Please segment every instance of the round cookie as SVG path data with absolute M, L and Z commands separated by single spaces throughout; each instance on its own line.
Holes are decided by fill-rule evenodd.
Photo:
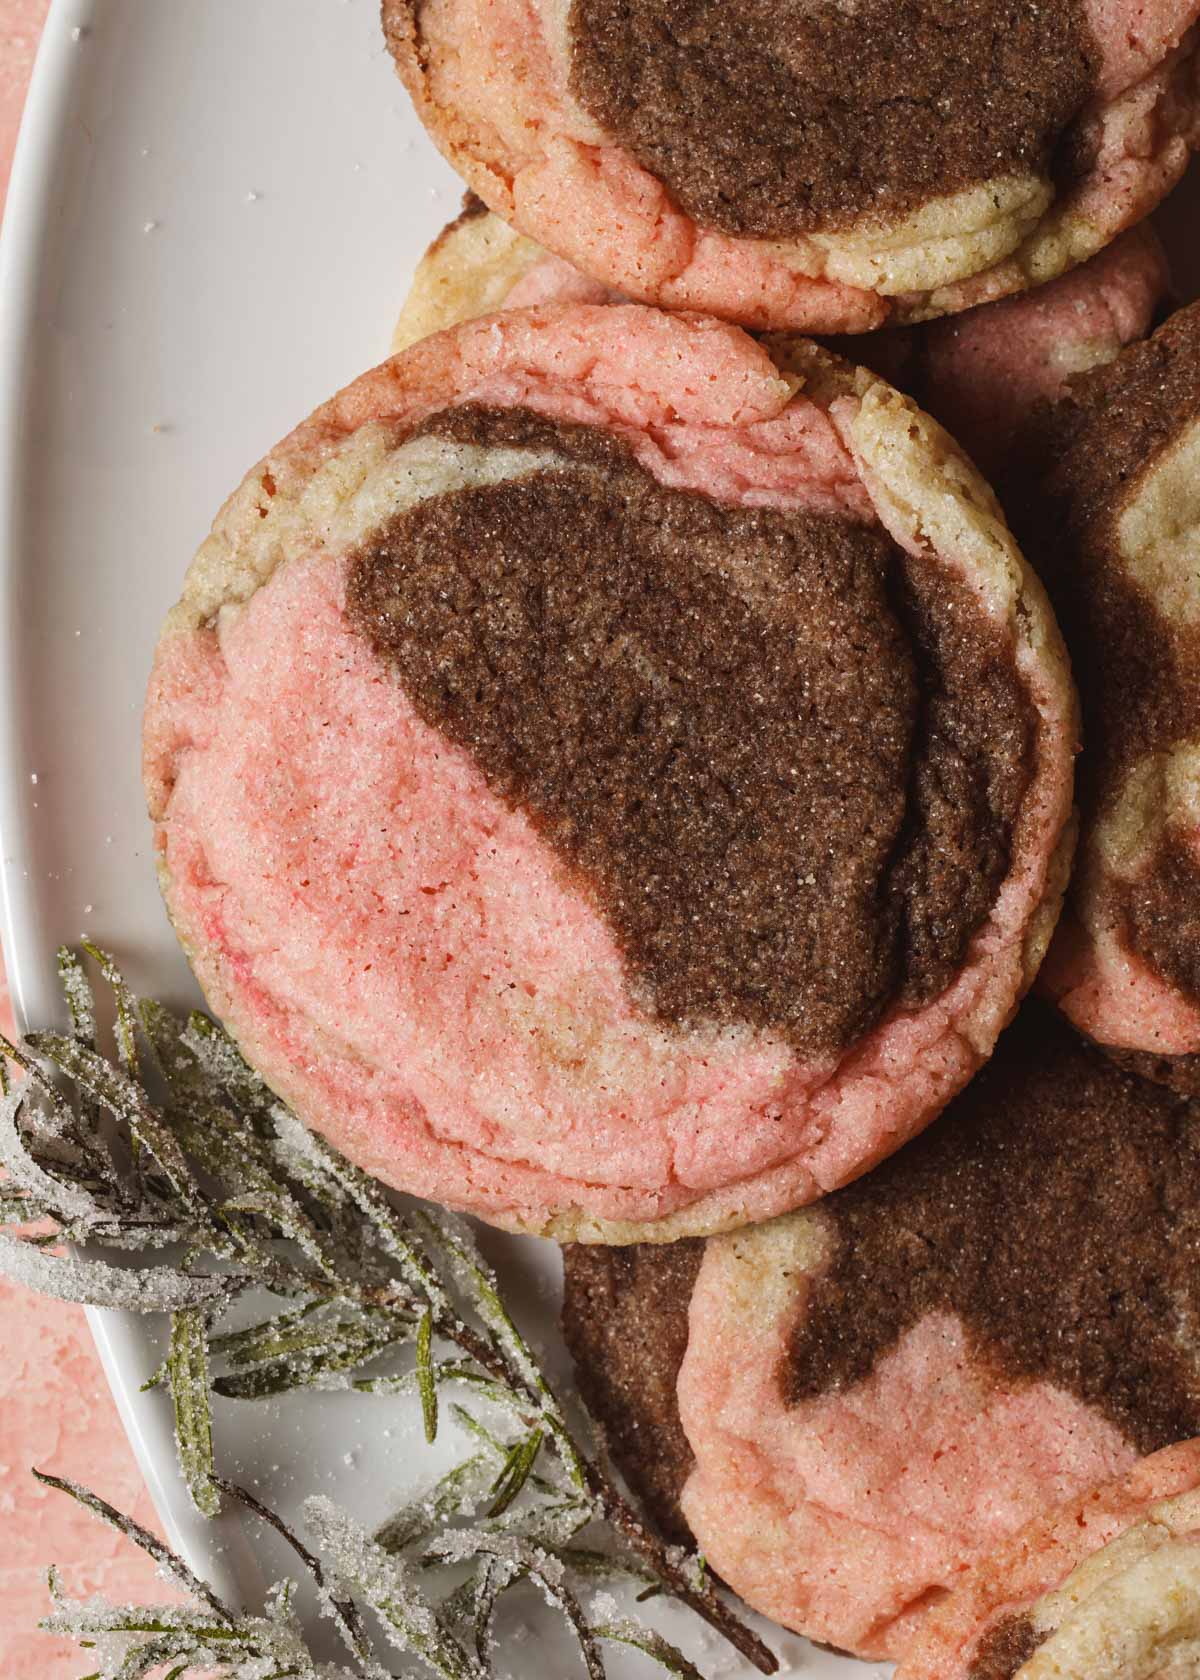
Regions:
M 1079 768 L 1080 854 L 1061 931 L 1045 967 L 1042 984 L 1074 1024 L 1130 1067 L 1200 1095 L 1200 594 L 1197 590 L 1200 506 L 1200 304 L 1174 315 L 1150 340 L 1127 348 L 1115 362 L 1072 380 L 1068 397 L 1046 408 L 1026 439 L 1029 461 L 1052 462 L 1049 472 L 1028 470 L 1025 506 L 1017 492 L 1005 498 L 1053 598 L 1070 647 L 1083 702 L 1085 748 Z
M 1020 559 L 989 493 L 943 433 L 888 386 L 810 349 L 785 374 L 737 328 L 635 308 L 572 306 L 489 317 L 428 340 L 348 387 L 254 469 L 220 515 L 163 630 L 146 706 L 145 777 L 168 909 L 210 1001 L 272 1087 L 357 1162 L 384 1181 L 510 1226 L 588 1240 L 660 1239 L 730 1227 L 802 1204 L 863 1171 L 923 1127 L 984 1059 L 1042 959 L 1064 886 L 1075 717 L 1063 650 L 1039 585 Z
M 1028 1003 L 985 1068 L 925 1134 L 867 1176 L 806 1212 L 674 1250 L 566 1250 L 564 1330 L 578 1366 L 580 1388 L 605 1430 L 620 1467 L 673 1538 L 692 1537 L 712 1568 L 753 1607 L 795 1630 L 871 1659 L 902 1656 L 922 1617 L 983 1558 L 1045 1511 L 1131 1470 L 1140 1458 L 1200 1433 L 1200 1360 L 1193 1328 L 1200 1316 L 1200 1114 L 1190 1101 L 1120 1070 L 1039 1002 Z
M 763 329 L 840 334 L 948 313 L 1042 283 L 1090 256 L 1147 213 L 1179 179 L 1200 128 L 1195 0 L 969 0 L 857 0 L 747 0 L 734 14 L 717 0 L 383 0 L 385 37 L 419 112 L 440 148 L 493 211 L 607 288 L 661 307 L 700 310 Z
M 1200 1670 L 1200 1442 L 1190 1441 L 1145 1459 L 1118 1481 L 1099 1487 L 1029 1525 L 971 1572 L 956 1590 L 921 1621 L 896 1676 L 901 1680 L 1185 1680 Z

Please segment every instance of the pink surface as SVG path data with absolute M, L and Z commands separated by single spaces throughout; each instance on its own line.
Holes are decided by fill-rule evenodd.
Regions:
M 1113 358 L 1125 346 L 1147 335 L 1169 284 L 1165 255 L 1154 231 L 1145 224 L 1128 232 L 1093 260 L 1039 290 L 931 323 L 921 330 L 923 367 L 922 401 L 989 476 L 1010 466 L 1013 448 L 1038 398 L 1056 400 L 1066 395 L 1070 373 L 1080 371 L 1085 354 L 1098 362 Z
M 36 1632 L 35 1621 L 49 1609 L 44 1570 L 51 1562 L 62 1565 L 68 1587 L 80 1593 L 158 1600 L 168 1596 L 146 1559 L 63 1497 L 40 1488 L 27 1473 L 31 1465 L 83 1481 L 150 1527 L 157 1523 L 108 1392 L 82 1312 L 0 1284 L 0 1514 L 0 1672 L 6 1680 L 69 1680 L 86 1669 L 86 1656 L 69 1643 Z M 0 0 L 0 205 L 4 198 L 25 89 L 48 0 Z M 7 987 L 0 973 L 0 1026 L 11 1032 Z
M 1142 1519 L 1147 1508 L 1190 1491 L 1200 1484 L 1200 1442 L 1191 1441 L 1166 1449 L 1142 1461 L 1118 1481 L 1097 1487 L 1032 1523 L 990 1555 L 962 1581 L 956 1591 L 923 1622 L 906 1651 L 895 1680 L 962 1680 L 979 1639 L 1004 1617 L 1029 1609 L 1040 1597 L 1060 1586 L 1078 1565 Z
M 504 1223 L 540 1228 L 564 1214 L 647 1222 L 698 1207 L 707 1228 L 783 1212 L 856 1175 L 927 1123 L 969 1076 L 1008 1018 L 1023 987 L 1024 931 L 1043 894 L 1068 795 L 1071 727 L 1065 696 L 1026 646 L 1016 657 L 1040 722 L 1035 775 L 1018 829 L 1012 867 L 955 983 L 923 1010 L 891 1012 L 839 1063 L 803 1061 L 774 1035 L 700 1027 L 666 1032 L 635 1009 L 612 936 L 583 896 L 573 891 L 527 819 L 493 797 L 472 761 L 427 727 L 344 620 L 345 557 L 323 549 L 291 560 L 219 627 L 168 634 L 160 646 L 146 711 L 146 773 L 171 914 L 209 998 L 274 1087 L 362 1166 L 392 1184 Z M 870 491 L 844 443 L 858 399 L 839 398 L 831 416 L 781 382 L 765 352 L 736 328 L 629 307 L 568 306 L 465 323 L 358 380 L 254 471 L 224 524 L 233 550 L 271 534 L 261 521 L 294 498 L 311 466 L 342 436 L 368 421 L 399 427 L 454 401 L 521 406 L 614 429 L 662 482 L 704 489 L 735 504 L 802 506 L 857 520 L 873 516 Z M 956 572 L 956 555 L 926 556 Z
M 5 195 L 22 107 L 33 60 L 49 0 L 0 0 L 0 208 Z
M 1200 1053 L 1200 1008 L 1136 954 L 1123 949 L 1115 933 L 1104 926 L 1085 927 L 1070 901 L 1039 977 L 1039 986 L 1078 1028 L 1101 1044 L 1163 1056 L 1185 1056 Z
M 758 1609 L 791 1628 L 870 1658 L 897 1657 L 911 1638 L 915 1617 L 998 1543 L 1046 1508 L 1047 1499 L 1064 1499 L 1127 1470 L 1137 1456 L 1115 1429 L 1068 1393 L 1041 1382 L 1008 1388 L 990 1381 L 969 1353 L 962 1325 L 950 1315 L 929 1315 L 907 1333 L 867 1380 L 846 1391 L 788 1408 L 780 1404 L 778 1372 L 807 1295 L 798 1288 L 786 1320 L 764 1314 L 752 1335 L 741 1313 L 732 1332 L 722 1305 L 738 1280 L 724 1249 L 709 1245 L 690 1304 L 692 1335 L 678 1381 L 679 1412 L 698 1461 L 681 1500 L 690 1527 L 713 1570 Z
M 560 11 L 542 0 L 429 0 L 421 16 L 422 70 L 406 76 L 433 135 L 489 207 L 600 282 L 633 299 L 671 309 L 695 309 L 736 320 L 749 327 L 817 333 L 863 333 L 881 325 L 906 299 L 889 300 L 865 289 L 800 272 L 819 254 L 814 242 L 740 239 L 702 228 L 676 207 L 664 185 L 590 118 L 570 93 Z M 1098 100 L 1079 125 L 1086 134 L 1088 170 L 1046 217 L 1067 211 L 1091 230 L 1075 261 L 1095 251 L 1147 214 L 1181 177 L 1194 136 L 1197 102 L 1194 68 L 1172 63 L 1172 53 L 1200 12 L 1196 0 L 1090 0 L 1087 8 L 1103 55 Z M 1029 284 L 1013 254 L 937 292 L 939 313 L 997 300 Z M 401 9 L 391 0 L 384 16 Z

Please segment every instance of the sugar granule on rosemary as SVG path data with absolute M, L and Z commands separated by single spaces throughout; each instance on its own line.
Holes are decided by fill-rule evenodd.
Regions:
M 69 1601 L 52 1569 L 47 1630 L 74 1638 L 88 1651 L 92 1680 L 134 1680 L 149 1673 L 222 1675 L 234 1680 L 388 1680 L 396 1654 L 442 1680 L 492 1680 L 499 1604 L 513 1590 L 535 1591 L 571 1629 L 581 1675 L 603 1680 L 607 1650 L 631 1647 L 672 1675 L 702 1680 L 694 1664 L 658 1632 L 622 1614 L 606 1586 L 622 1580 L 682 1603 L 763 1674 L 776 1672 L 776 1658 L 724 1599 L 699 1559 L 662 1543 L 616 1483 L 588 1427 L 575 1427 L 515 1321 L 466 1221 L 424 1205 L 399 1210 L 382 1189 L 298 1121 L 267 1089 L 217 1023 L 197 1012 L 185 1019 L 132 992 L 107 954 L 84 945 L 115 1010 L 113 1054 L 98 1048 L 96 995 L 81 957 L 64 949 L 58 957 L 70 1028 L 0 1045 L 22 1074 L 0 1096 L 0 1273 L 56 1299 L 170 1316 L 165 1360 L 146 1382 L 170 1393 L 181 1472 L 196 1511 L 211 1519 L 230 1501 L 285 1539 L 338 1635 L 344 1656 L 332 1666 L 312 1655 L 289 1579 L 278 1582 L 255 1612 L 225 1602 L 153 1535 L 78 1484 L 33 1472 L 147 1551 L 188 1602 L 152 1608 Z M 301 1534 L 220 1471 L 211 1396 L 250 1402 L 300 1389 L 349 1389 L 413 1408 L 430 1443 L 449 1415 L 468 1444 L 464 1457 L 370 1534 L 327 1497 L 306 1500 Z M 263 1306 L 249 1326 L 229 1322 L 236 1302 Z M 401 1375 L 371 1374 L 380 1357 L 402 1355 Z

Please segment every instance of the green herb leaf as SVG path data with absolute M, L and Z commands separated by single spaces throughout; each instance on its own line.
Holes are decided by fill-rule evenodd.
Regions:
M 493 1491 L 496 1496 L 488 1512 L 489 1517 L 498 1517 L 510 1507 L 523 1488 L 533 1468 L 546 1437 L 543 1430 L 535 1429 L 512 1448 L 498 1477 L 493 1485 Z
M 135 1081 L 140 1081 L 140 1066 L 137 1044 L 138 1014 L 136 1000 L 112 958 L 90 941 L 84 940 L 81 946 L 95 962 L 113 995 L 116 1007 L 115 1034 L 120 1062 L 126 1073 Z M 95 1045 L 94 999 L 89 1025 L 87 1008 L 78 1014 L 72 1009 L 73 1036 L 89 1048 Z M 59 966 L 62 975 L 64 957 L 70 954 L 60 949 Z
M 31 1473 L 40 1484 L 69 1496 L 106 1524 L 115 1529 L 147 1553 L 164 1572 L 171 1579 L 190 1597 L 205 1603 L 220 1621 L 231 1626 L 236 1618 L 211 1589 L 155 1535 L 77 1483 L 34 1469 Z
M 169 1349 L 166 1362 L 167 1379 L 173 1401 L 178 1452 L 189 1494 L 198 1512 L 212 1519 L 220 1512 L 220 1497 L 212 1479 L 214 1466 L 207 1347 L 207 1318 L 202 1310 L 192 1308 L 173 1314 Z
M 107 1307 L 140 1312 L 171 1312 L 191 1306 L 229 1302 L 241 1287 L 241 1280 L 195 1274 L 164 1267 L 124 1268 L 74 1255 L 58 1257 L 45 1253 L 27 1241 L 0 1233 L 0 1274 L 39 1293 L 55 1298 L 90 1306 Z
M 373 1319 L 366 1317 L 331 1323 L 323 1320 L 309 1326 L 298 1326 L 273 1338 L 275 1354 L 250 1368 L 219 1377 L 213 1381 L 213 1390 L 225 1398 L 258 1399 L 270 1397 L 301 1387 L 323 1384 L 338 1373 L 353 1370 L 412 1339 L 412 1326 L 405 1318 L 380 1315 Z M 272 1344 L 266 1337 L 236 1345 L 229 1362 L 245 1368 Z
M 172 1315 L 167 1357 L 149 1384 L 166 1383 L 173 1397 L 180 1464 L 197 1509 L 213 1516 L 221 1499 L 236 1499 L 285 1539 L 312 1580 L 348 1651 L 355 1680 L 392 1680 L 376 1658 L 364 1611 L 374 1610 L 389 1641 L 440 1680 L 490 1680 L 495 1606 L 518 1583 L 534 1585 L 570 1625 L 590 1680 L 602 1680 L 604 1643 L 628 1643 L 685 1680 L 696 1675 L 672 1645 L 616 1616 L 591 1627 L 575 1585 L 620 1573 L 687 1603 L 767 1674 L 775 1659 L 725 1605 L 697 1564 L 663 1544 L 631 1509 L 597 1454 L 578 1438 L 464 1220 L 432 1209 L 399 1213 L 386 1192 L 288 1113 L 247 1064 L 227 1034 L 202 1015 L 182 1019 L 132 992 L 109 957 L 87 948 L 116 1008 L 115 1058 L 96 1049 L 96 1000 L 84 965 L 69 951 L 59 958 L 72 1029 L 1 1046 L 26 1076 L 1 1106 L 0 1272 L 66 1300 Z M 421 1499 L 398 1511 L 371 1539 L 327 1500 L 305 1506 L 316 1552 L 246 1490 L 215 1473 L 211 1393 L 247 1400 L 299 1388 L 351 1388 L 419 1408 L 426 1438 L 435 1439 L 446 1384 L 469 1395 L 472 1409 L 450 1405 L 469 1447 Z M 198 1669 L 236 1680 L 320 1680 L 334 1671 L 316 1661 L 294 1612 L 289 1583 L 273 1588 L 260 1615 L 236 1615 L 154 1536 L 75 1484 L 44 1476 L 148 1551 L 194 1601 L 191 1608 L 122 1609 L 68 1604 L 52 1576 L 53 1625 L 103 1656 L 96 1680 L 131 1680 L 166 1669 L 177 1678 Z M 249 1286 L 275 1298 L 253 1324 L 230 1328 L 228 1310 Z M 609 1524 L 612 1553 L 575 1544 L 582 1530 L 598 1519 Z M 408 1368 L 382 1376 L 362 1372 L 379 1355 L 397 1356 L 412 1343 Z M 40 1229 L 23 1239 L 15 1231 L 36 1218 Z
M 187 1210 L 198 1211 L 202 1192 L 182 1150 L 141 1087 L 125 1069 L 115 1067 L 93 1050 L 57 1033 L 30 1033 L 25 1041 L 34 1052 L 50 1060 L 118 1118 L 126 1122 L 133 1137 L 152 1154 Z
M 383 1524 L 373 1535 L 374 1542 L 388 1553 L 399 1553 L 425 1539 L 454 1518 L 464 1514 L 473 1515 L 476 1502 L 490 1487 L 493 1463 L 491 1456 L 480 1453 L 471 1456 L 446 1473 L 423 1499 L 406 1506 Z
M 425 1438 L 428 1443 L 433 1443 L 437 1436 L 438 1420 L 438 1402 L 436 1382 L 432 1358 L 433 1313 L 431 1308 L 424 1313 L 419 1325 L 416 1342 L 416 1364 L 417 1380 L 421 1403 Z
M 486 1680 L 486 1671 L 473 1653 L 469 1653 L 452 1637 L 433 1603 L 422 1592 L 408 1566 L 370 1540 L 352 1519 L 322 1496 L 305 1502 L 305 1520 L 322 1551 L 332 1558 L 341 1579 L 348 1582 L 381 1619 L 393 1644 L 400 1650 L 417 1654 L 442 1680 Z
M 705 1680 L 699 1670 L 672 1644 L 656 1632 L 634 1622 L 617 1621 L 595 1627 L 596 1636 L 600 1639 L 621 1644 L 638 1650 L 650 1657 L 665 1671 L 681 1680 Z

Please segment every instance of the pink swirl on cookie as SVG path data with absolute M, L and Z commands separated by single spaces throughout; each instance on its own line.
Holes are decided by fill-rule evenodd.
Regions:
M 1194 1476 L 1196 1447 L 1165 1452 L 1200 1429 L 1200 1362 L 1178 1327 L 1200 1312 L 1193 1253 L 1200 1173 L 1196 1104 L 1118 1069 L 1043 1005 L 1028 1003 L 979 1076 L 926 1133 L 869 1175 L 806 1212 L 705 1241 L 655 1248 L 566 1249 L 563 1324 L 582 1390 L 621 1468 L 666 1534 L 693 1543 L 746 1602 L 794 1629 L 870 1658 L 905 1656 L 946 1607 L 946 1625 L 982 1628 L 975 1606 L 999 1572 L 995 1610 L 1010 1600 L 1009 1559 L 1023 1555 L 1022 1531 L 1073 1500 L 1079 1512 L 1112 1510 L 1107 1484 L 1128 1475 L 1115 1508 L 1179 1491 L 1164 1471 L 1181 1464 Z M 1010 1680 L 986 1668 L 970 1680 Z
M 1200 1307 L 1191 1259 L 1192 1225 L 1200 1194 L 1195 1105 L 1116 1069 L 1043 1008 L 1029 1004 L 984 1071 L 929 1132 L 872 1174 L 810 1212 L 708 1241 L 690 1292 L 687 1345 L 677 1376 L 678 1411 L 691 1463 L 674 1456 L 682 1517 L 712 1567 L 753 1606 L 794 1629 L 871 1658 L 903 1655 L 933 1607 L 1001 1544 L 1051 1508 L 1130 1471 L 1141 1456 L 1195 1435 L 1200 1421 L 1200 1366 L 1174 1330 Z M 567 1289 L 568 1325 L 579 1313 L 579 1290 Z M 635 1481 L 652 1442 L 632 1461 Z
M 146 708 L 146 782 L 169 911 L 211 1002 L 268 1080 L 306 1119 L 379 1178 L 501 1223 L 599 1240 L 725 1228 L 805 1202 L 862 1171 L 925 1124 L 982 1061 L 1034 973 L 1058 912 L 1074 727 L 1071 690 L 1053 621 L 982 484 L 936 427 L 889 388 L 811 350 L 786 372 L 735 328 L 640 310 L 575 306 L 482 319 L 430 340 L 354 383 L 256 467 L 222 513 L 163 632 Z
M 1129 231 L 1087 263 L 1038 289 L 916 327 L 889 328 L 828 344 L 907 392 L 938 419 L 983 469 L 1001 483 L 1021 466 L 1022 441 L 1037 403 L 1066 396 L 1071 378 L 1114 359 L 1124 347 L 1147 336 L 1170 288 L 1165 254 L 1152 226 L 1145 224 Z M 402 350 L 430 333 L 494 310 L 567 302 L 608 303 L 627 301 L 532 241 L 516 234 L 469 193 L 462 212 L 431 244 L 417 271 L 398 320 L 393 349 Z
M 1102 55 L 1100 90 L 1102 97 L 1111 98 L 1144 79 L 1177 47 L 1183 35 L 1195 20 L 1194 10 L 1183 0 L 1148 0 L 1132 6 L 1121 0 L 1087 0 L 1088 21 Z
M 786 1322 L 743 1339 L 751 1321 L 737 1320 L 737 1338 L 693 1337 L 680 1385 L 681 1416 L 698 1465 L 683 1493 L 682 1509 L 710 1566 L 755 1608 L 784 1625 L 872 1660 L 899 1656 L 933 1601 L 967 1563 L 1044 1508 L 1044 1503 L 1122 1471 L 1135 1456 L 1119 1434 L 1051 1384 L 993 1385 L 972 1360 L 962 1328 L 953 1318 L 930 1315 L 850 1395 L 781 1410 L 776 1372 L 787 1357 L 792 1325 Z M 701 1324 L 739 1279 L 730 1266 L 712 1262 L 702 1272 L 691 1310 Z M 797 1291 L 789 1305 L 802 1313 L 804 1297 Z
M 1141 1680 L 1193 1672 L 1200 1631 L 1200 1443 L 1191 1440 L 1142 1460 L 1120 1479 L 1099 1486 L 1034 1521 L 977 1565 L 946 1600 L 921 1619 L 898 1671 L 898 1680 Z
M 1091 256 L 1151 210 L 1180 177 L 1197 134 L 1196 0 L 1074 0 L 1048 8 L 1014 0 L 973 0 L 971 11 L 922 0 L 868 0 L 853 7 L 752 1 L 733 23 L 716 0 L 502 0 L 386 0 L 384 29 L 400 70 L 432 135 L 487 205 L 606 288 L 661 307 L 704 310 L 758 328 L 839 334 L 956 311 L 1038 285 Z

